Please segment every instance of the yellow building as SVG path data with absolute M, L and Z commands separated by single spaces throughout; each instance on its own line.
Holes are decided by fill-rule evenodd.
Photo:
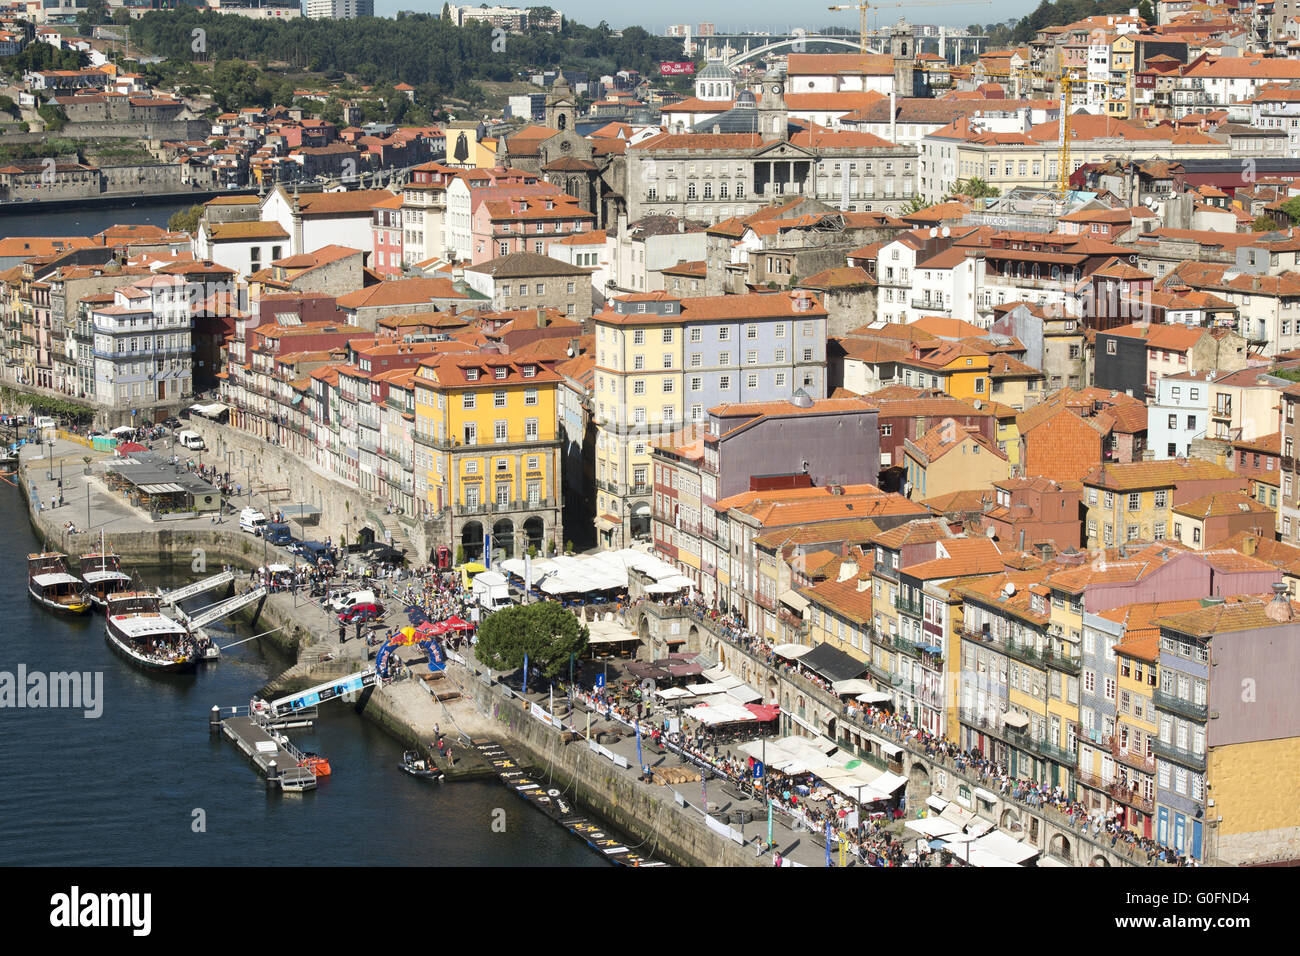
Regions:
M 417 494 L 423 489 L 430 513 L 447 522 L 448 544 L 463 547 L 466 559 L 481 557 L 486 537 L 490 534 L 494 556 L 515 557 L 532 548 L 546 554 L 563 543 L 560 460 L 561 443 L 558 432 L 558 387 L 563 378 L 544 361 L 516 361 L 496 352 L 436 356 L 422 362 L 414 378 Z
M 1247 480 L 1214 463 L 1198 459 L 1187 460 L 1143 461 L 1105 465 L 1091 470 L 1083 479 L 1086 511 L 1085 538 L 1089 548 L 1117 546 L 1132 541 L 1160 541 L 1172 538 L 1171 513 L 1176 488 L 1181 492 L 1180 499 L 1187 499 L 1205 494 L 1246 487 Z
M 905 439 L 903 449 L 903 461 L 915 500 L 924 500 L 960 490 L 990 488 L 994 482 L 1010 477 L 1010 463 L 1007 455 L 977 431 L 964 428 L 952 420 L 945 420 L 917 440 Z
M 989 354 L 967 343 L 951 342 L 913 357 L 898 360 L 898 374 L 903 384 L 940 388 L 948 395 L 968 401 L 978 400 L 988 401 L 991 393 Z

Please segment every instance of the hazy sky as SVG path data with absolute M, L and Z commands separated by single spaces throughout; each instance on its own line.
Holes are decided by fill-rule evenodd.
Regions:
M 607 0 L 561 0 L 548 4 L 584 24 L 594 25 L 604 18 L 613 28 L 639 24 L 654 33 L 661 33 L 668 24 L 714 22 L 719 30 L 787 30 L 796 26 L 812 29 L 832 25 L 856 27 L 859 17 L 855 11 L 834 13 L 826 9 L 830 1 L 806 3 L 787 0 L 752 0 L 742 5 L 744 13 L 737 17 L 735 5 L 714 0 L 660 0 L 652 5 L 611 2 Z M 882 6 L 878 14 L 873 13 L 873 24 L 886 25 L 894 22 L 904 13 L 913 22 L 964 26 L 1023 16 L 1037 7 L 1039 0 L 995 0 L 991 3 L 950 2 L 939 3 L 902 3 L 895 6 Z M 376 0 L 376 15 L 392 16 L 399 10 L 439 12 L 442 8 L 442 0 Z M 541 0 L 504 0 L 505 5 L 524 6 L 541 5 Z

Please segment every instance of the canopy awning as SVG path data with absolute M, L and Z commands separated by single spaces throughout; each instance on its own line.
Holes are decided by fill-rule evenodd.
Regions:
M 805 612 L 810 606 L 810 601 L 792 589 L 786 589 L 777 599 L 788 605 L 801 613 Z
M 998 796 L 982 788 L 975 787 L 973 791 L 973 794 L 980 799 L 992 803 L 996 803 Z
M 1027 727 L 1029 723 L 1029 719 L 1027 715 L 1012 711 L 1008 711 L 1003 714 L 1003 722 L 1005 726 L 1015 729 L 1023 729 Z
M 924 818 L 906 821 L 905 828 L 931 838 L 939 838 L 958 832 L 958 828 L 952 823 L 939 817 L 927 817 Z
M 827 680 L 833 682 L 860 677 L 867 671 L 865 663 L 852 657 L 827 643 L 822 642 L 798 660 L 800 664 L 807 667 Z
M 877 745 L 881 752 L 892 758 L 900 757 L 902 753 L 902 748 L 883 739 L 872 735 L 868 735 L 868 739 L 872 742 Z
M 1039 849 L 1016 839 L 1000 831 L 993 831 L 981 837 L 970 844 L 972 852 L 976 851 L 987 852 L 1013 865 L 1021 865 L 1039 854 Z
M 889 693 L 881 691 L 872 690 L 858 695 L 855 699 L 860 702 L 871 704 L 888 702 L 892 699 Z
M 870 682 L 859 678 L 855 678 L 846 680 L 837 681 L 832 684 L 832 689 L 835 694 L 840 695 L 851 695 L 862 693 L 873 692 L 875 689 Z
M 798 659 L 807 654 L 813 649 L 811 646 L 789 643 L 774 646 L 772 649 L 773 653 L 781 657 L 792 660 Z
M 655 691 L 655 695 L 661 699 L 666 700 L 677 700 L 685 698 L 691 698 L 695 696 L 691 691 L 681 688 L 675 688 L 671 687 Z
M 949 802 L 936 795 L 932 794 L 925 799 L 926 806 L 932 809 L 937 813 L 942 813 Z

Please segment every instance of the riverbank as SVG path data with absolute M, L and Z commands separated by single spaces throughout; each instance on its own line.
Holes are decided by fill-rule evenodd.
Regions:
M 525 705 L 499 685 L 489 685 L 454 663 L 444 682 L 460 696 L 455 701 L 440 701 L 419 681 L 407 679 L 367 691 L 355 708 L 362 717 L 405 745 L 426 748 L 440 730 L 455 746 L 456 764 L 447 768 L 451 779 L 493 778 L 497 775 L 477 758 L 471 745 L 474 739 L 495 740 L 538 769 L 549 783 L 572 795 L 574 803 L 644 845 L 640 851 L 680 865 L 755 865 L 753 853 L 703 826 L 696 811 L 674 804 L 670 793 L 643 783 L 578 740 L 571 740 L 532 717 Z M 70 443 L 56 444 L 54 455 L 46 457 L 34 445 L 21 460 L 18 475 L 34 532 L 51 546 L 74 556 L 96 545 L 101 528 L 128 568 L 162 575 L 196 577 L 218 572 L 225 563 L 236 567 L 239 587 L 248 567 L 262 563 L 262 541 L 241 532 L 233 522 L 215 525 L 205 518 L 185 518 L 158 524 L 109 493 L 81 459 L 89 452 Z M 366 667 L 366 644 L 354 639 L 339 644 L 336 631 L 319 606 L 287 592 L 268 597 L 254 628 L 296 663 L 263 687 L 280 694 Z M 59 463 L 63 462 L 64 507 L 48 507 L 51 495 L 58 495 Z M 81 522 L 75 535 L 63 530 L 68 521 Z

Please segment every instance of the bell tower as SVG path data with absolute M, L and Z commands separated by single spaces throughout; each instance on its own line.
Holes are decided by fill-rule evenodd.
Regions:
M 893 59 L 894 85 L 895 95 L 899 97 L 913 97 L 917 95 L 915 78 L 916 68 L 916 40 L 911 34 L 893 34 L 890 38 L 890 46 Z
M 545 102 L 545 125 L 549 128 L 563 132 L 574 129 L 576 103 L 567 80 L 561 71 L 556 77 L 552 89 Z
M 776 138 L 783 140 L 788 139 L 788 113 L 784 95 L 785 78 L 773 68 L 763 77 L 761 95 L 758 106 L 759 118 L 759 132 L 764 139 Z

